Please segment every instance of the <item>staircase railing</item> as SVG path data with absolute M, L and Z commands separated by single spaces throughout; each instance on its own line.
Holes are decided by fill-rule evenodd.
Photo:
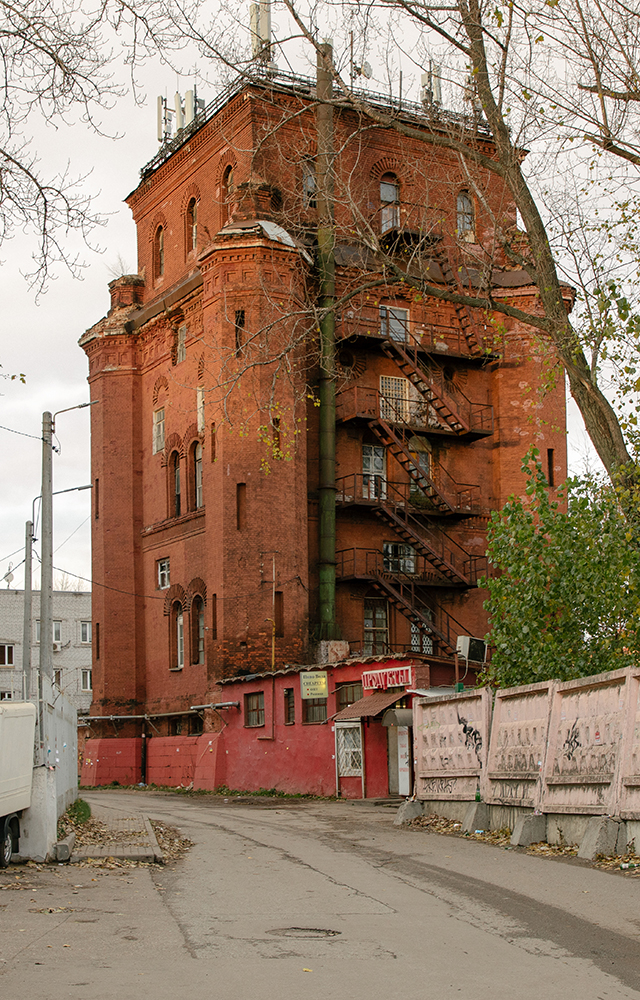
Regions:
M 397 518 L 433 552 L 435 556 L 448 564 L 466 582 L 473 585 L 487 570 L 487 559 L 485 555 L 475 555 L 469 552 L 445 531 L 422 516 L 417 516 L 418 509 L 412 505 L 418 490 L 409 484 L 396 484 L 373 474 L 355 473 L 336 480 L 337 490 L 336 499 L 338 504 L 366 503 L 390 514 L 390 521 Z

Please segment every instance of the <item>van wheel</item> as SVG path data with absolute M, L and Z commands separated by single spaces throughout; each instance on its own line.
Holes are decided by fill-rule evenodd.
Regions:
M 12 818 L 6 817 L 2 824 L 0 835 L 0 868 L 5 868 L 10 865 L 13 852 L 13 839 Z

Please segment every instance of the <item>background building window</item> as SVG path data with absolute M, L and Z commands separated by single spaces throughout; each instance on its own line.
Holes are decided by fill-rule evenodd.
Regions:
M 91 644 L 92 640 L 92 622 L 83 621 L 81 624 L 81 642 L 84 644 Z
M 170 585 L 170 558 L 164 558 L 157 561 L 158 585 L 158 589 L 167 589 Z
M 245 727 L 261 727 L 265 724 L 264 701 L 264 692 L 258 692 L 245 695 L 244 699 L 245 705 Z
M 201 597 L 197 596 L 193 600 L 191 608 L 191 617 L 192 635 L 191 648 L 192 662 L 195 664 L 203 664 L 205 661 L 205 635 L 204 612 L 204 603 Z
M 60 690 L 62 686 L 62 670 L 56 669 L 54 672 L 54 683 Z
M 153 412 L 153 454 L 163 451 L 165 446 L 165 412 L 164 408 L 159 408 Z
M 321 723 L 327 720 L 327 698 L 316 698 L 314 699 L 302 699 L 302 722 L 306 724 L 317 723 Z
M 284 689 L 284 720 L 285 724 L 290 725 L 295 723 L 295 696 L 293 688 Z
M 472 199 L 468 191 L 463 191 L 458 194 L 457 201 L 457 231 L 459 238 L 472 243 L 475 239 L 475 213 Z
M 52 621 L 52 642 L 57 643 L 61 642 L 62 621 Z M 36 620 L 35 627 L 35 631 L 36 635 L 35 642 L 40 643 L 41 639 L 40 620 Z
M 400 192 L 398 179 L 394 174 L 388 173 L 381 178 L 380 185 L 381 219 L 381 232 L 384 233 L 392 229 L 399 227 L 400 221 Z
M 83 669 L 81 673 L 81 687 L 82 691 L 92 691 L 92 669 Z
M 0 644 L 0 667 L 13 667 L 14 663 L 14 644 Z

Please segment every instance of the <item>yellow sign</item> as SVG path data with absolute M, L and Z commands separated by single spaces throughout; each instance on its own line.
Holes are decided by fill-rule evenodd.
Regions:
M 326 698 L 328 695 L 328 679 L 327 672 L 321 671 L 300 673 L 301 691 L 301 698 L 305 700 L 319 698 Z

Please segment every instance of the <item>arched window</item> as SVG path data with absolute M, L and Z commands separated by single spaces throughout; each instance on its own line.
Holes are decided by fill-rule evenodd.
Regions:
M 221 190 L 221 218 L 223 226 L 228 219 L 230 212 L 230 198 L 233 188 L 233 166 L 228 166 L 225 170 L 223 176 Z
M 180 457 L 178 452 L 174 451 L 171 455 L 169 464 L 170 476 L 170 491 L 169 496 L 170 512 L 170 516 L 175 517 L 179 517 L 181 513 L 181 488 L 180 465 Z
M 180 602 L 176 602 L 172 605 L 171 622 L 172 629 L 171 644 L 172 648 L 171 653 L 172 668 L 180 670 L 184 667 L 184 622 L 183 607 Z
M 164 251 L 164 228 L 160 225 L 156 231 L 154 239 L 154 258 L 153 262 L 154 278 L 157 279 L 164 275 L 165 260 Z
M 400 191 L 398 179 L 395 174 L 387 173 L 382 176 L 380 183 L 381 221 L 381 231 L 383 234 L 388 231 L 399 226 L 400 222 Z
M 203 664 L 205 661 L 205 646 L 204 603 L 202 597 L 196 596 L 193 600 L 191 607 L 191 655 L 192 663 L 197 664 Z
M 471 242 L 475 241 L 475 215 L 473 201 L 468 191 L 461 191 L 457 197 L 457 233 L 459 238 Z
M 196 509 L 203 506 L 203 450 L 201 442 L 197 442 L 193 449 L 193 466 L 194 488 L 194 497 Z
M 187 254 L 197 249 L 197 229 L 198 201 L 194 196 L 188 203 L 186 215 L 186 248 Z

